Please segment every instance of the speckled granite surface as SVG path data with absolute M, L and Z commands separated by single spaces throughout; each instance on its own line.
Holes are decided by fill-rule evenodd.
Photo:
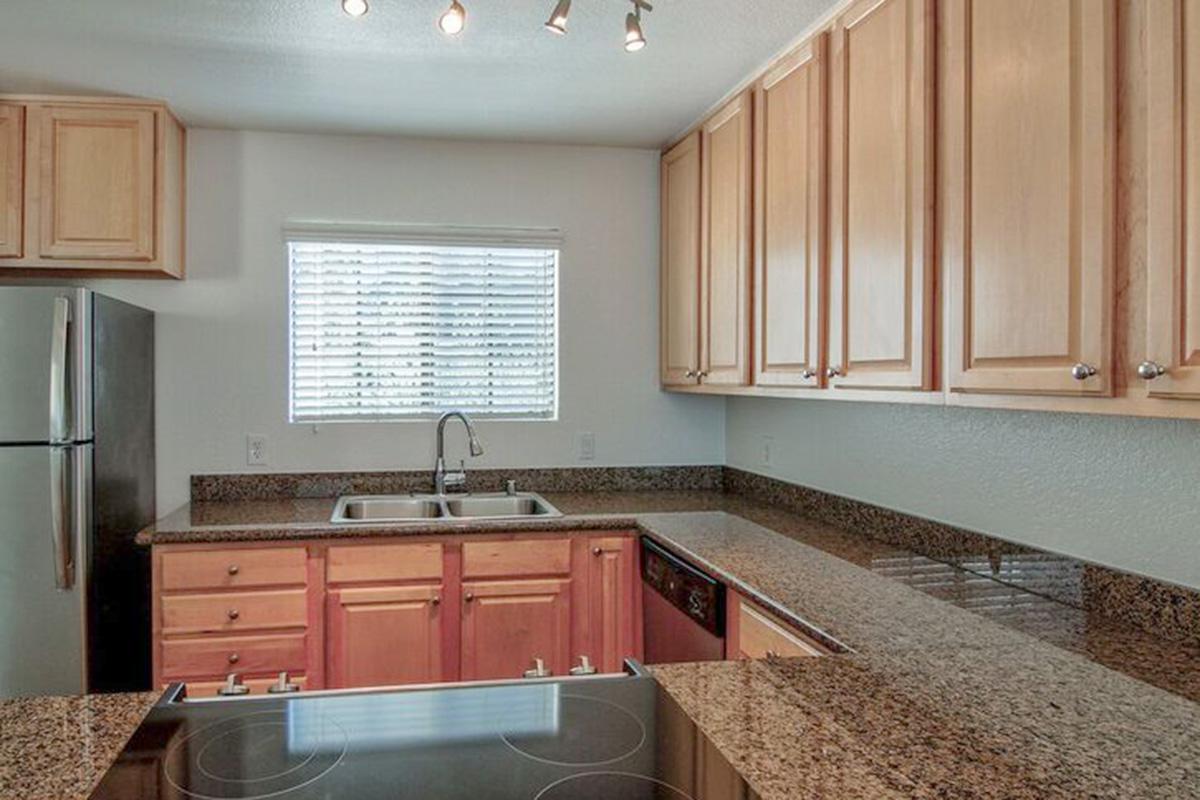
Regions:
M 71 800 L 88 796 L 159 695 L 150 693 L 78 696 L 0 700 L 0 797 L 4 800 Z

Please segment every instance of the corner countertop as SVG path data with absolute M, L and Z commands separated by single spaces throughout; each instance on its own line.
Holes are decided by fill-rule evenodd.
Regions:
M 951 596 L 894 568 L 899 560 L 918 572 L 932 565 L 952 577 L 961 571 L 884 544 L 737 496 L 711 492 L 545 494 L 566 516 L 522 525 L 479 523 L 390 526 L 333 526 L 327 523 L 333 500 L 251 501 L 194 504 L 169 516 L 141 536 L 145 544 L 526 530 L 585 530 L 634 526 L 770 606 L 847 644 L 855 652 L 822 658 L 657 666 L 652 671 L 763 800 L 809 797 L 864 798 L 921 797 L 1069 798 L 1200 797 L 1200 658 L 1194 648 L 1165 642 L 1108 621 L 1090 621 L 1080 610 L 1007 586 L 1021 597 L 995 615 L 974 601 L 1005 585 L 972 576 Z M 104 726 L 91 743 L 62 749 L 60 771 L 97 777 L 137 724 L 136 696 L 127 696 L 125 725 Z M 86 718 L 92 698 L 27 700 L 24 747 L 62 730 L 75 702 Z M 7 734 L 0 755 L 0 797 L 8 797 L 14 748 Z M 48 775 L 52 761 L 40 757 L 25 773 Z M 89 725 L 71 718 L 70 732 Z M 37 784 L 17 773 L 18 786 Z

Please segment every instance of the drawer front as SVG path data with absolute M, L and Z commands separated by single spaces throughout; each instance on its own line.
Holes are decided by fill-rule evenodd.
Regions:
M 168 550 L 161 553 L 161 589 L 165 591 L 182 591 L 206 589 L 227 589 L 256 586 L 303 585 L 306 581 L 306 548 L 300 547 L 258 548 L 237 547 L 217 550 Z
M 327 580 L 332 583 L 372 582 L 418 580 L 441 580 L 443 569 L 443 556 L 442 545 L 438 543 L 348 546 L 330 546 L 327 552 Z
M 746 601 L 742 601 L 740 608 L 739 623 L 739 650 L 744 657 L 753 659 L 764 658 L 768 656 L 791 657 L 818 656 L 826 652 L 821 646 L 777 620 L 762 612 L 750 607 Z
M 162 673 L 165 681 L 217 675 L 230 672 L 253 674 L 285 672 L 302 673 L 306 669 L 305 634 L 294 634 L 166 640 L 162 643 Z
M 187 681 L 187 696 L 192 699 L 217 697 L 219 689 L 225 684 L 225 677 L 209 676 L 197 681 Z M 266 695 L 268 687 L 277 682 L 278 674 L 267 677 L 257 677 L 243 678 L 242 683 L 250 688 L 250 695 Z M 289 675 L 289 682 L 296 684 L 303 690 L 307 687 L 307 680 L 304 675 Z
M 161 598 L 162 632 L 166 636 L 191 633 L 221 633 L 258 629 L 296 628 L 306 626 L 306 593 L 304 589 L 197 595 L 165 596 Z
M 570 542 L 566 539 L 544 539 L 538 540 L 479 541 L 463 543 L 463 578 L 522 576 L 527 575 L 568 575 L 571 569 Z

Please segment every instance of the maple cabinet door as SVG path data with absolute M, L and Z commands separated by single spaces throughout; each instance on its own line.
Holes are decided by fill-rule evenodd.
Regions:
M 746 92 L 731 101 L 704 124 L 701 130 L 702 171 L 701 216 L 702 265 L 701 295 L 700 378 L 703 383 L 714 385 L 747 385 L 750 377 L 750 291 L 751 199 L 752 181 L 751 164 L 752 102 L 750 93 Z
M 393 587 L 347 588 L 330 591 L 327 601 L 327 681 L 330 688 L 341 688 L 438 682 L 444 680 L 441 631 L 442 609 L 442 586 L 397 586 Z
M 156 112 L 148 109 L 118 109 L 63 106 L 36 106 L 32 108 L 30 124 L 38 125 L 37 166 L 39 173 L 39 256 L 49 259 L 102 259 L 149 261 L 155 257 L 156 172 Z
M 836 21 L 831 42 L 830 284 L 829 385 L 835 388 L 926 390 L 933 387 L 933 149 L 933 24 L 931 0 L 859 0 Z
M 1112 365 L 1115 107 L 1115 9 L 1112 0 L 948 0 L 940 4 L 940 120 L 942 252 L 946 273 L 946 367 L 948 388 L 954 392 L 1108 395 L 1113 387 Z
M 472 680 L 519 678 L 540 658 L 553 676 L 565 676 L 570 666 L 570 641 L 571 625 L 570 580 L 522 579 L 463 583 L 461 679 Z
M 636 565 L 638 540 L 631 536 L 594 537 L 588 541 L 587 581 L 589 646 L 592 663 L 601 672 L 621 672 L 625 658 L 642 658 L 636 635 L 640 593 Z
M 661 346 L 660 363 L 662 385 L 695 385 L 699 369 L 701 256 L 700 251 L 701 177 L 701 150 L 699 133 L 693 133 L 662 156 L 660 172 L 662 213 L 661 248 Z
M 24 200 L 23 195 L 24 151 L 24 108 L 20 104 L 0 103 L 0 258 L 20 258 L 23 253 Z
M 1144 362 L 1137 365 L 1136 383 L 1143 382 L 1150 397 L 1200 398 L 1200 5 L 1191 0 L 1157 0 L 1147 5 L 1148 117 L 1147 321 Z
M 815 387 L 821 386 L 825 344 L 826 243 L 826 34 L 821 33 L 761 79 L 755 91 L 755 192 L 756 200 L 754 384 L 770 386 Z

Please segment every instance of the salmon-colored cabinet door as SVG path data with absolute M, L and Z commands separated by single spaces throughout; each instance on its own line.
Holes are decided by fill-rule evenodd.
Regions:
M 23 254 L 23 228 L 24 120 L 24 107 L 18 104 L 0 103 L 0 257 L 17 258 Z
M 830 282 L 828 382 L 832 388 L 927 390 L 933 386 L 934 241 L 933 236 L 933 38 L 932 0 L 858 0 L 837 19 L 830 44 Z
M 354 588 L 343 588 L 329 592 L 327 603 L 327 682 L 330 688 L 339 688 L 437 682 L 443 680 L 442 586 L 437 585 Z
M 463 680 L 518 678 L 534 666 L 536 659 L 541 659 L 549 672 L 556 676 L 566 675 L 570 665 L 570 630 L 571 624 L 570 579 L 523 579 L 511 580 L 464 582 L 462 602 L 461 676 Z
M 1116 10 L 1113 0 L 950 0 L 939 4 L 939 159 L 941 252 L 945 271 L 947 384 L 951 392 L 1087 395 L 1110 395 L 1113 389 L 1114 205 Z
M 631 536 L 592 537 L 588 542 L 587 570 L 588 624 L 588 647 L 593 665 L 601 672 L 620 672 L 625 659 L 629 657 L 641 659 L 641 650 L 636 633 L 640 599 L 636 571 L 637 539 Z
M 700 264 L 701 152 L 699 133 L 693 133 L 662 156 L 660 169 L 661 215 L 661 322 L 660 365 L 662 385 L 692 385 L 698 382 L 699 362 Z

